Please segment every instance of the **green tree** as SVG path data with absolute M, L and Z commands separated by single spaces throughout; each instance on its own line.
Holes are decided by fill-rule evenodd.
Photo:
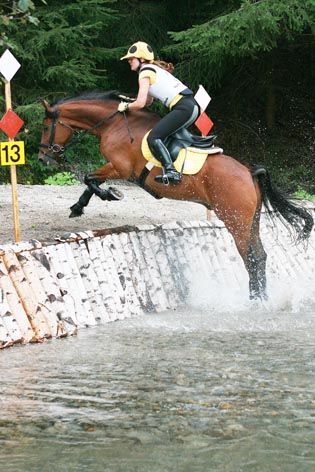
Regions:
M 298 171 L 298 180 L 302 174 L 306 186 L 315 179 L 312 169 L 312 113 L 314 73 L 314 0 L 225 0 L 118 0 L 45 0 L 0 2 L 0 53 L 8 46 L 22 65 L 15 77 L 12 88 L 14 109 L 25 121 L 29 132 L 20 137 L 26 140 L 29 165 L 18 170 L 23 180 L 33 182 L 43 181 L 46 175 L 38 166 L 36 158 L 44 109 L 39 104 L 41 97 L 51 100 L 93 89 L 114 89 L 137 93 L 137 75 L 130 72 L 128 63 L 118 60 L 129 45 L 138 40 L 144 40 L 151 44 L 159 58 L 175 63 L 175 73 L 194 90 L 201 82 L 213 97 L 209 111 L 215 123 L 214 133 L 219 134 L 220 144 L 236 157 L 242 157 L 248 162 L 253 159 L 271 164 L 281 176 L 287 175 L 287 183 Z M 95 163 L 97 146 L 88 138 L 70 151 L 84 154 L 86 162 Z M 294 167 L 295 149 L 299 149 L 298 168 Z M 277 159 L 272 158 L 274 153 L 278 153 Z
M 82 0 L 78 1 L 54 0 L 44 4 L 40 2 L 36 7 L 37 22 L 29 22 L 29 17 L 25 16 L 23 25 L 20 21 L 8 21 L 5 26 L 5 34 L 8 39 L 5 46 L 10 48 L 22 66 L 15 78 L 12 88 L 14 108 L 27 123 L 28 133 L 22 136 L 26 141 L 28 149 L 36 150 L 40 137 L 40 124 L 42 120 L 43 112 L 40 102 L 42 98 L 47 98 L 52 101 L 63 96 L 75 94 L 81 91 L 100 87 L 107 88 L 108 84 L 106 72 L 104 68 L 104 60 L 108 53 L 108 49 L 100 44 L 99 39 L 117 18 L 116 12 L 111 8 L 112 0 Z M 36 154 L 32 154 L 28 161 L 29 165 L 19 170 L 20 174 L 30 174 L 28 180 L 43 178 L 47 175 L 36 163 Z M 33 171 L 32 174 L 28 173 L 30 165 Z
M 0 38 L 0 47 L 4 45 L 8 46 L 10 41 L 4 30 L 5 30 L 10 23 L 17 22 L 21 24 L 26 24 L 27 22 L 35 24 L 38 24 L 38 18 L 34 15 L 35 7 L 34 2 L 30 0 L 20 0 L 18 1 L 5 1 L 1 2 L 0 7 L 0 25 L 1 29 Z M 45 0 L 41 0 L 41 3 L 47 4 Z
M 281 66 L 290 64 L 290 56 L 294 61 L 301 55 L 309 54 L 310 60 L 314 45 L 315 6 L 314 0 L 263 0 L 257 1 L 249 0 L 227 2 L 226 8 L 217 15 L 218 9 L 212 10 L 211 16 L 204 22 L 183 31 L 169 33 L 176 43 L 169 48 L 180 60 L 179 67 L 182 75 L 192 83 L 196 85 L 201 75 L 209 87 L 222 86 L 229 79 L 231 85 L 238 90 L 251 89 L 257 91 L 256 97 L 262 94 L 266 97 L 266 112 L 267 122 L 270 127 L 274 127 L 275 117 L 275 95 L 277 86 L 281 83 L 281 74 L 285 72 Z M 217 6 L 223 2 L 210 1 L 208 6 Z M 314 67 L 311 73 L 309 77 L 314 79 Z
M 245 59 L 257 59 L 261 55 L 294 42 L 303 34 L 309 36 L 314 25 L 315 17 L 315 0 L 306 0 L 302 2 L 298 0 L 244 0 L 240 1 L 227 2 L 227 8 L 218 15 L 216 10 L 211 10 L 211 6 L 218 4 L 223 4 L 223 2 L 209 1 L 210 14 L 206 21 L 183 31 L 170 33 L 176 44 L 171 50 L 186 64 L 202 65 L 213 81 L 221 79 L 232 66 L 238 64 Z

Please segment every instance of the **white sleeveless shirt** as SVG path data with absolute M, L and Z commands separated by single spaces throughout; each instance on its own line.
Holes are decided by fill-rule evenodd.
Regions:
M 146 77 L 150 79 L 149 93 L 152 97 L 157 99 L 161 101 L 164 105 L 169 106 L 173 99 L 181 92 L 188 88 L 180 80 L 175 77 L 170 73 L 158 66 L 154 64 L 143 64 L 140 69 L 139 75 L 139 79 Z

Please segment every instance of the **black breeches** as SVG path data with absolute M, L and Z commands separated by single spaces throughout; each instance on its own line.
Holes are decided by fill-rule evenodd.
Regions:
M 189 126 L 195 122 L 198 117 L 199 113 L 199 108 L 196 102 L 192 96 L 184 96 L 173 108 L 170 112 L 159 121 L 153 128 L 149 134 L 147 139 L 150 149 L 153 151 L 151 148 L 152 142 L 158 139 L 164 140 L 170 135 L 176 132 L 180 129 Z

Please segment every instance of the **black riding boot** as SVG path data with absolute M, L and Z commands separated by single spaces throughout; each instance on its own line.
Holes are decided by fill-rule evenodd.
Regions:
M 161 139 L 155 139 L 151 144 L 151 149 L 155 157 L 160 160 L 163 166 L 164 170 L 163 174 L 159 175 L 155 177 L 155 181 L 166 184 L 170 183 L 177 184 L 181 183 L 181 174 L 174 168 L 172 160 L 170 155 L 167 149 Z

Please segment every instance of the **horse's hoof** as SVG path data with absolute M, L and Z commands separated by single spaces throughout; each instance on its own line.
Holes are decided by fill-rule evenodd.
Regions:
M 80 212 L 76 212 L 72 211 L 71 212 L 69 216 L 69 218 L 74 218 L 82 216 L 83 212 L 84 211 Z
M 71 212 L 69 216 L 69 218 L 81 217 L 84 212 L 82 207 L 76 204 L 71 207 L 70 208 Z
M 108 193 L 108 200 L 121 200 L 124 198 L 124 194 L 117 189 L 118 188 L 112 187 L 110 186 L 107 191 Z
M 101 200 L 105 201 L 113 201 L 122 200 L 124 197 L 124 195 L 119 191 L 113 187 L 110 187 L 106 190 L 102 190 L 97 194 Z
M 249 299 L 255 301 L 268 301 L 269 297 L 268 297 L 267 293 L 263 292 L 261 293 L 257 293 L 255 292 L 250 294 Z

